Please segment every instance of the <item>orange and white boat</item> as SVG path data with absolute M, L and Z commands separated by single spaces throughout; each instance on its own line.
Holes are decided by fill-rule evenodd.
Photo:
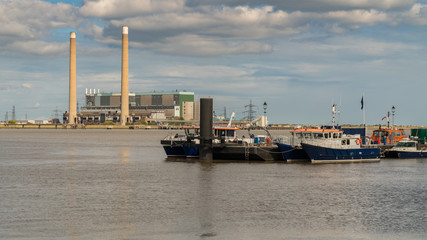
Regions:
M 371 143 L 384 145 L 393 144 L 403 140 L 405 138 L 407 138 L 405 131 L 403 129 L 399 129 L 379 128 L 381 129 L 374 130 L 371 137 Z

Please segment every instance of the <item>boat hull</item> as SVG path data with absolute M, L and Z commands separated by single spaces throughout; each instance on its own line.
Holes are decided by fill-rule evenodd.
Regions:
M 301 148 L 295 147 L 291 146 L 293 145 L 278 143 L 278 147 L 282 152 L 283 156 L 287 162 L 310 162 L 310 159 L 306 152 Z
M 416 151 L 404 151 L 390 150 L 385 153 L 385 156 L 388 158 L 427 158 L 427 151 L 420 151 L 422 150 Z
M 187 143 L 183 145 L 183 149 L 187 158 L 198 158 L 199 156 L 199 146 L 195 144 Z
M 277 146 L 258 146 L 254 145 L 250 146 L 243 144 L 239 144 L 229 143 L 227 144 L 214 144 L 213 149 L 213 156 L 214 160 L 219 160 L 242 161 L 279 161 L 283 162 L 284 158 L 282 153 Z
M 161 143 L 166 154 L 168 158 L 179 158 L 186 157 L 186 154 L 183 147 L 185 141 L 163 141 L 162 139 Z
M 303 148 L 311 160 L 312 163 L 339 163 L 362 162 L 376 162 L 380 161 L 380 150 L 377 148 L 368 148 L 346 149 L 338 149 L 330 148 L 303 143 L 302 144 Z

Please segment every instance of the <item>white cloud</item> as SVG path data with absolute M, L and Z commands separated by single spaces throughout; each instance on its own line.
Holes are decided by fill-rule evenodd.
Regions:
M 81 23 L 83 21 L 76 14 L 77 9 L 71 5 L 62 3 L 54 4 L 42 1 L 0 1 L 0 23 L 2 27 L 0 31 L 0 35 L 7 34 L 28 39 L 40 38 L 46 35 L 51 28 L 74 27 Z
M 161 42 L 144 44 L 135 44 L 135 46 L 151 48 L 157 51 L 176 55 L 199 56 L 214 56 L 234 54 L 257 53 L 272 52 L 272 47 L 268 44 L 256 42 L 250 42 L 246 41 L 240 42 L 225 42 L 214 39 L 204 38 L 197 35 L 182 35 L 168 38 Z
M 397 18 L 394 23 L 396 24 L 400 22 L 412 25 L 427 25 L 427 5 L 419 4 L 414 4 L 411 9 L 395 17 Z
M 0 29 L 0 50 L 4 53 L 15 55 L 21 53 L 41 55 L 44 54 L 55 54 L 63 48 L 62 44 L 58 43 L 49 43 L 43 39 L 52 38 L 52 30 L 64 28 L 71 28 L 76 27 L 85 20 L 78 16 L 78 8 L 68 4 L 60 3 L 54 4 L 47 2 L 36 0 L 31 0 L 27 1 L 0 1 L 0 23 L 2 27 Z
M 31 89 L 29 88 L 34 88 L 34 85 L 33 85 L 29 83 L 22 83 L 21 86 L 22 88 L 26 88 Z
M 152 15 L 145 15 L 136 17 L 117 20 L 112 20 L 111 23 L 114 27 L 119 27 L 123 25 L 129 26 L 131 31 L 168 31 L 170 34 L 179 31 L 189 34 L 202 34 L 220 38 L 240 38 L 261 39 L 267 37 L 298 33 L 299 26 L 293 23 L 292 15 L 282 11 L 274 11 L 270 5 L 262 8 L 252 8 L 245 6 L 233 7 L 235 8 L 226 7 L 203 9 L 193 9 L 189 12 L 174 12 Z
M 184 6 L 185 2 L 184 0 L 136 0 L 96 0 L 94 1 L 86 1 L 80 11 L 83 15 L 88 16 L 92 16 L 104 18 L 122 18 L 132 16 L 134 16 L 145 13 L 166 12 L 181 10 Z
M 25 53 L 40 55 L 52 55 L 60 53 L 64 53 L 67 52 L 68 44 L 67 42 L 61 43 L 52 43 L 40 41 L 16 41 L 7 46 L 8 49 Z
M 158 70 L 161 75 L 169 77 L 180 77 L 196 79 L 198 80 L 214 76 L 217 78 L 234 78 L 245 77 L 249 75 L 253 74 L 253 70 L 245 68 L 231 67 L 219 65 L 200 66 L 188 65 L 179 65 L 177 66 L 171 66 L 163 67 Z
M 356 8 L 359 9 L 369 9 L 373 8 L 384 9 L 392 9 L 401 8 L 409 6 L 414 3 L 414 0 L 374 0 L 376 1 L 368 0 L 344 0 L 346 1 L 340 0 L 318 0 L 314 1 L 306 0 L 299 0 L 297 6 L 304 7 L 303 4 L 307 4 L 309 3 L 313 4 L 318 7 L 321 5 L 328 8 L 332 9 L 337 8 L 352 9 Z M 298 2 L 296 1 L 283 1 L 286 2 Z
M 366 38 L 342 37 L 335 37 L 326 44 L 322 46 L 326 49 L 332 49 L 337 53 L 341 52 L 345 56 L 365 56 L 378 57 L 391 56 L 397 54 L 405 54 L 411 51 L 418 51 L 419 47 L 412 45 L 402 43 L 389 41 L 391 42 L 377 40 Z
M 188 0 L 186 4 L 190 6 L 211 5 L 226 5 L 233 6 L 244 5 L 257 6 L 262 4 L 275 6 L 279 9 L 293 11 L 331 11 L 340 10 L 363 9 L 369 9 L 373 8 L 386 10 L 393 9 L 399 9 L 406 8 L 414 4 L 415 0 L 344 0 L 262 0 L 264 1 L 256 0 Z
M 96 91 L 99 87 L 102 93 L 103 91 L 107 92 L 113 91 L 113 89 L 121 88 L 120 87 L 121 76 L 120 73 L 120 66 L 121 65 L 117 66 L 117 71 L 113 72 L 93 73 L 86 73 L 78 74 L 77 78 L 78 82 L 77 81 L 78 86 L 77 87 L 83 90 L 87 88 L 88 90 L 91 89 L 96 88 Z M 132 83 L 133 74 L 129 74 L 130 82 Z M 100 86 L 102 86 L 101 90 Z
M 322 18 L 334 20 L 340 23 L 348 23 L 352 24 L 354 23 L 361 24 L 365 24 L 372 25 L 376 23 L 382 22 L 386 22 L 388 19 L 387 14 L 383 12 L 380 12 L 376 10 L 354 10 L 350 11 L 341 11 L 329 12 L 323 15 L 322 14 Z
M 289 13 L 281 10 L 275 10 L 272 6 L 256 7 L 243 6 L 229 7 L 225 6 L 188 9 L 181 11 L 151 14 L 128 18 L 111 20 L 111 25 L 103 29 L 95 25 L 92 30 L 87 32 L 100 42 L 121 45 L 121 39 L 109 35 L 112 29 L 117 29 L 123 25 L 129 26 L 132 41 L 131 46 L 148 48 L 167 53 L 197 56 L 211 56 L 246 53 L 263 53 L 272 51 L 270 44 L 260 42 L 260 40 L 289 35 L 293 35 L 319 28 L 335 33 L 342 33 L 359 28 L 364 25 L 371 25 L 388 22 L 389 19 L 387 13 L 375 10 L 334 11 L 321 13 L 305 12 L 298 11 Z
M 201 56 L 211 56 L 247 53 L 263 53 L 273 51 L 270 43 L 260 42 L 265 39 L 298 34 L 314 30 L 328 31 L 335 34 L 341 34 L 367 25 L 384 24 L 401 24 L 427 25 L 427 12 L 423 4 L 414 4 L 414 0 L 380 0 L 376 1 L 362 0 L 322 0 L 316 1 L 300 0 L 276 1 L 278 0 L 254 1 L 215 1 L 155 0 L 86 0 L 81 8 L 69 4 L 59 3 L 55 4 L 36 0 L 32 1 L 0 1 L 0 22 L 3 26 L 0 30 L 0 50 L 6 52 L 10 50 L 33 54 L 54 54 L 65 49 L 66 45 L 59 43 L 50 43 L 42 41 L 56 28 L 79 28 L 79 32 L 91 37 L 100 43 L 117 45 L 121 44 L 119 31 L 111 31 L 125 24 L 130 26 L 131 46 L 150 48 L 166 53 Z M 90 20 L 79 15 L 102 18 L 96 20 L 98 25 L 105 19 L 106 27 L 92 24 Z M 303 6 L 317 7 L 319 11 L 311 11 Z M 403 8 L 412 6 L 409 10 L 402 12 Z M 85 21 L 85 26 L 79 25 Z

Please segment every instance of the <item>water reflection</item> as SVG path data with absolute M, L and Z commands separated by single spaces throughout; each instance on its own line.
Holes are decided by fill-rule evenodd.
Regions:
M 200 237 L 211 237 L 216 235 L 214 226 L 213 221 L 213 210 L 212 206 L 213 206 L 212 176 L 212 172 L 214 168 L 214 164 L 209 161 L 199 161 L 200 169 L 198 181 L 199 181 L 198 190 L 198 200 L 199 220 L 202 234 L 201 232 Z
M 114 184 L 115 188 L 113 191 L 117 193 L 118 199 L 117 203 L 113 203 L 112 209 L 118 208 L 119 212 L 117 225 L 120 226 L 120 239 L 128 239 L 135 234 L 135 214 L 132 209 L 134 208 L 133 204 L 135 203 L 135 190 L 136 186 L 133 184 L 131 172 L 128 165 L 130 154 L 129 148 L 125 148 L 121 150 L 120 159 L 120 163 L 118 166 L 119 175 L 118 184 Z M 114 215 L 115 211 L 111 214 Z
M 123 148 L 120 153 L 120 161 L 123 163 L 125 163 L 129 161 L 130 153 L 129 148 Z

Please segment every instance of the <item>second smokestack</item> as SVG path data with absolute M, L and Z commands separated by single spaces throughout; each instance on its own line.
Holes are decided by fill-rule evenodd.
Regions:
M 121 80 L 121 109 L 120 122 L 122 126 L 125 126 L 128 121 L 129 113 L 129 87 L 128 74 L 129 70 L 128 61 L 128 27 L 123 25 L 122 30 L 122 59 Z
M 70 40 L 69 73 L 69 119 L 68 123 L 71 124 L 76 124 L 77 117 L 76 96 L 76 33 L 71 31 L 70 36 Z

